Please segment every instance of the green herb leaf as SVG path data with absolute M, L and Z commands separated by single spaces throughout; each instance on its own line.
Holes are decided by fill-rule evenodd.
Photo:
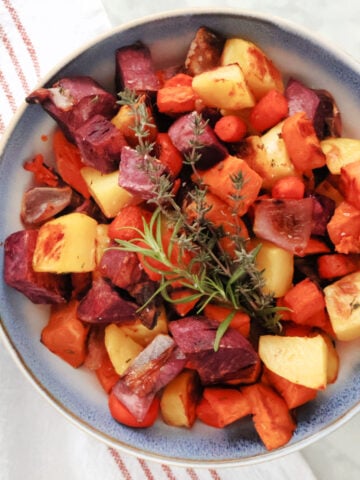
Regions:
M 178 204 L 174 197 L 171 179 L 165 175 L 159 175 L 157 168 L 159 163 L 153 153 L 153 145 L 147 141 L 151 119 L 145 102 L 131 91 L 125 91 L 120 94 L 119 104 L 130 106 L 135 119 L 134 128 L 139 144 L 136 150 L 148 160 L 148 172 L 153 184 L 153 197 L 147 202 L 156 208 L 148 225 L 144 220 L 143 231 L 136 230 L 138 238 L 129 241 L 117 240 L 118 248 L 140 254 L 147 268 L 160 274 L 161 278 L 158 288 L 146 305 L 159 294 L 169 303 L 180 303 L 197 300 L 197 312 L 201 313 L 209 303 L 218 303 L 230 309 L 232 313 L 220 324 L 216 337 L 214 348 L 218 349 L 222 338 L 237 310 L 248 313 L 253 320 L 261 322 L 264 327 L 274 331 L 279 328 L 280 311 L 277 307 L 273 296 L 263 292 L 264 282 L 263 273 L 256 267 L 256 258 L 261 248 L 261 243 L 249 252 L 245 240 L 241 235 L 241 223 L 237 214 L 240 203 L 244 201 L 242 192 L 245 181 L 242 172 L 230 176 L 235 191 L 231 199 L 233 204 L 231 217 L 228 222 L 235 227 L 235 232 L 231 237 L 235 245 L 235 257 L 230 257 L 222 248 L 221 239 L 226 235 L 222 226 L 215 226 L 208 218 L 208 212 L 213 208 L 206 203 L 208 191 L 197 169 L 203 147 L 201 137 L 207 123 L 200 114 L 194 114 L 193 134 L 190 150 L 183 162 L 191 167 L 196 183 L 188 194 L 188 201 L 192 204 L 194 214 L 189 216 L 183 206 Z M 180 300 L 172 300 L 171 293 L 175 279 L 180 287 L 190 289 L 192 293 Z M 163 240 L 163 228 L 171 232 L 171 237 L 165 248 Z
M 233 311 L 227 316 L 223 322 L 221 322 L 217 330 L 215 339 L 214 344 L 214 352 L 218 351 L 220 344 L 222 338 L 226 332 L 231 322 L 235 315 L 235 311 Z

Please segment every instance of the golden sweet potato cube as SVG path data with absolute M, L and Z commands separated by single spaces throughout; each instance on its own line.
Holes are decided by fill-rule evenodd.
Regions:
M 337 175 L 341 173 L 341 168 L 350 163 L 360 160 L 360 140 L 358 139 L 339 137 L 327 138 L 320 142 L 320 146 L 326 157 L 326 164 L 330 172 Z
M 284 140 L 282 138 L 282 127 L 284 122 L 281 122 L 261 136 L 261 141 L 267 156 L 267 163 L 265 167 L 266 173 L 266 186 L 271 188 L 278 179 L 288 176 L 294 176 L 298 175 L 287 151 Z
M 167 316 L 164 308 L 162 308 L 159 313 L 155 327 L 151 329 L 147 328 L 141 321 L 140 319 L 126 323 L 121 324 L 118 328 L 122 330 L 124 333 L 130 337 L 136 342 L 144 347 L 148 345 L 157 335 L 162 334 L 168 334 L 168 325 Z
M 273 294 L 275 298 L 282 297 L 291 288 L 293 279 L 294 269 L 294 257 L 292 253 L 266 240 L 261 240 L 254 242 L 257 244 L 261 243 L 261 248 L 256 258 L 256 265 L 260 271 L 263 271 L 263 276 L 265 283 L 263 290 L 266 293 Z
M 284 177 L 298 175 L 291 161 L 284 143 L 281 137 L 282 121 L 262 136 L 254 135 L 247 137 L 243 143 L 238 155 L 246 161 L 250 167 L 258 173 L 262 177 L 263 181 L 262 187 L 270 191 L 276 181 Z
M 115 126 L 117 128 L 122 132 L 125 138 L 130 145 L 134 147 L 138 144 L 138 140 L 136 136 L 134 128 L 135 124 L 135 116 L 131 106 L 127 105 L 123 105 L 119 110 L 115 116 L 110 120 Z
M 260 336 L 259 343 L 259 355 L 264 364 L 268 369 L 294 383 L 302 385 L 310 388 L 323 389 L 326 387 L 328 379 L 328 346 L 322 335 L 318 335 L 311 337 L 268 335 Z
M 117 214 L 124 206 L 136 203 L 138 203 L 139 200 L 118 184 L 119 172 L 117 171 L 105 174 L 92 167 L 85 167 L 81 169 L 81 173 L 87 185 L 91 195 L 103 213 L 108 218 L 114 218 Z
M 190 428 L 193 424 L 196 418 L 196 408 L 199 395 L 199 383 L 197 373 L 193 370 L 184 370 L 167 385 L 164 390 L 161 398 L 160 405 L 161 412 L 164 422 L 173 426 Z
M 117 374 L 123 375 L 133 361 L 143 349 L 143 347 L 137 343 L 130 337 L 123 332 L 116 324 L 108 324 L 105 329 L 105 339 L 104 337 L 105 346 L 111 362 Z
M 325 300 L 326 306 L 330 319 L 331 324 L 337 339 L 344 341 L 350 341 L 360 337 L 360 270 L 343 277 L 339 280 L 324 288 Z
M 114 126 L 119 129 L 123 134 L 130 146 L 135 147 L 139 144 L 139 140 L 136 134 L 135 128 L 135 116 L 134 107 L 129 105 L 123 105 L 119 110 L 115 116 L 111 120 Z M 147 140 L 150 142 L 155 141 L 156 136 L 158 132 L 152 114 L 151 108 L 147 105 L 147 111 L 149 119 L 149 124 L 151 121 L 151 125 L 144 127 L 148 134 Z M 139 100 L 139 104 L 145 102 L 145 96 Z
M 253 43 L 244 39 L 238 38 L 230 38 L 226 40 L 222 54 L 221 65 L 227 65 L 235 63 L 239 64 L 244 73 L 246 81 L 256 100 L 260 99 L 269 91 L 273 89 L 283 92 L 284 88 L 282 77 L 280 72 L 266 55 L 263 50 Z
M 249 166 L 260 175 L 263 180 L 263 188 L 267 188 L 270 184 L 268 181 L 268 174 L 269 160 L 260 136 L 256 135 L 251 135 L 245 138 L 241 144 L 240 149 L 237 153 L 239 157 L 246 161 Z
M 99 224 L 97 225 L 96 234 L 96 251 L 95 255 L 96 259 L 96 263 L 98 266 L 100 262 L 103 254 L 106 248 L 110 246 L 111 241 L 108 235 L 108 225 L 106 224 Z
M 205 105 L 222 109 L 239 110 L 250 107 L 255 106 L 255 101 L 253 96 L 247 85 L 243 72 L 238 64 L 222 66 L 202 73 L 194 77 L 192 83 L 192 88 L 201 99 Z
M 69 273 L 89 272 L 95 269 L 95 253 L 96 247 L 95 243 L 97 224 L 95 220 L 86 214 L 74 212 L 66 215 L 64 215 L 47 222 L 40 227 L 33 257 L 33 268 L 36 272 Z
M 327 345 L 328 349 L 328 358 L 327 379 L 327 383 L 330 384 L 334 383 L 337 379 L 339 371 L 339 355 L 337 351 L 334 343 L 331 337 L 325 333 L 321 333 Z

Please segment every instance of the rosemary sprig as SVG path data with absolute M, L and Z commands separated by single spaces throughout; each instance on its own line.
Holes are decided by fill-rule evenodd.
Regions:
M 214 349 L 216 352 L 219 348 L 221 339 L 226 332 L 229 327 L 231 322 L 235 315 L 235 311 L 232 311 L 221 323 L 217 330 L 217 331 L 214 344 Z
M 207 215 L 210 208 L 206 202 L 207 188 L 201 180 L 197 167 L 203 146 L 200 140 L 206 124 L 200 114 L 194 114 L 193 138 L 190 143 L 190 149 L 183 163 L 190 166 L 197 183 L 189 193 L 188 198 L 192 205 L 194 214 L 190 216 L 176 201 L 172 191 L 172 181 L 165 175 L 159 175 L 156 171 L 157 159 L 153 153 L 153 146 L 148 140 L 149 129 L 153 126 L 146 103 L 130 91 L 121 92 L 119 104 L 130 106 L 135 119 L 133 128 L 138 139 L 137 151 L 147 162 L 147 170 L 153 184 L 153 195 L 150 201 L 156 208 L 149 223 L 144 222 L 142 231 L 136 229 L 137 237 L 129 241 L 117 240 L 119 249 L 140 254 L 147 268 L 161 274 L 161 278 L 158 288 L 141 308 L 145 308 L 156 296 L 160 295 L 169 303 L 197 301 L 197 312 L 200 314 L 208 303 L 213 302 L 229 308 L 231 313 L 220 325 L 216 335 L 214 349 L 218 349 L 222 337 L 226 331 L 236 311 L 245 312 L 271 330 L 279 328 L 279 309 L 275 305 L 273 296 L 263 292 L 264 282 L 262 273 L 256 266 L 256 258 L 261 245 L 249 251 L 245 239 L 241 235 L 241 225 L 237 214 L 239 203 L 244 200 L 241 193 L 245 181 L 241 172 L 231 177 L 235 192 L 231 198 L 233 206 L 231 221 L 235 228 L 235 232 L 231 237 L 235 245 L 235 257 L 230 257 L 223 249 L 220 241 L 225 235 L 223 227 L 217 227 L 208 220 Z M 174 300 L 171 296 L 172 285 L 175 281 L 190 292 L 185 298 Z M 166 222 L 166 229 L 171 232 L 170 240 L 164 243 L 164 218 Z
M 229 308 L 233 312 L 242 311 L 259 320 L 268 328 L 275 328 L 277 323 L 276 313 L 280 310 L 273 305 L 273 296 L 262 293 L 263 281 L 262 275 L 255 265 L 255 259 L 260 246 L 249 252 L 244 248 L 236 253 L 236 258 L 230 266 L 222 263 L 222 259 L 209 255 L 210 249 L 206 247 L 207 258 L 204 257 L 204 246 L 193 244 L 192 259 L 187 265 L 183 260 L 189 251 L 180 240 L 179 225 L 173 229 L 168 248 L 163 245 L 163 231 L 164 225 L 159 207 L 154 213 L 149 224 L 144 222 L 143 231 L 136 230 L 138 237 L 129 241 L 117 240 L 119 247 L 125 251 L 135 252 L 143 256 L 146 267 L 162 275 L 158 289 L 142 308 L 152 301 L 159 293 L 167 301 L 173 303 L 181 302 L 172 299 L 170 294 L 172 285 L 175 281 L 181 287 L 188 289 L 191 293 L 180 301 L 183 302 L 198 300 L 197 310 L 200 314 L 208 303 L 213 302 Z M 227 322 L 223 322 L 217 334 L 217 344 L 227 329 Z M 176 257 L 172 254 L 176 246 L 178 250 Z

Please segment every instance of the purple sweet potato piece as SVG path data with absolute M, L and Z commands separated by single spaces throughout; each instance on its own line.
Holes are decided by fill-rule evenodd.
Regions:
M 221 113 L 218 108 L 212 107 L 204 107 L 201 111 L 201 115 L 203 119 L 204 120 L 208 122 L 209 125 L 213 130 L 215 126 L 217 121 L 222 117 Z
M 121 155 L 121 159 L 119 175 L 119 185 L 135 196 L 139 197 L 145 200 L 150 199 L 154 197 L 154 177 L 159 177 L 165 172 L 165 168 L 162 163 L 155 161 L 151 158 L 144 157 L 131 147 L 125 146 L 122 150 Z
M 77 205 L 72 210 L 80 213 L 84 213 L 93 218 L 99 223 L 107 223 L 108 221 L 107 217 L 105 216 L 99 207 L 92 198 L 88 199 L 83 199 L 83 201 Z
M 35 187 L 30 189 L 24 194 L 22 203 L 21 214 L 21 218 L 24 223 L 30 225 L 36 225 L 48 220 L 63 210 L 70 205 L 72 196 L 72 189 L 68 186 L 63 187 Z
M 143 275 L 143 271 L 140 266 L 138 258 L 136 254 L 132 252 L 128 252 L 117 249 L 108 248 L 103 254 L 100 262 L 99 269 L 100 273 L 111 281 L 117 287 L 127 290 L 133 285 L 140 281 Z
M 187 155 L 192 150 L 192 142 L 197 141 L 204 146 L 198 151 L 201 155 L 201 157 L 197 164 L 197 169 L 208 169 L 228 156 L 228 151 L 224 145 L 220 143 L 218 139 L 209 124 L 205 125 L 203 133 L 197 137 L 194 134 L 195 119 L 197 114 L 195 111 L 178 118 L 169 128 L 168 133 L 174 145 L 183 155 Z
M 288 83 L 285 91 L 285 95 L 288 101 L 289 107 L 289 116 L 297 112 L 304 111 L 309 119 L 312 121 L 317 135 L 321 139 L 329 135 L 338 137 L 341 133 L 341 124 L 340 113 L 332 96 L 328 91 L 312 89 L 306 86 L 299 81 L 291 78 Z
M 136 92 L 155 92 L 161 87 L 160 82 L 156 74 L 152 59 L 150 50 L 140 42 L 119 48 L 116 52 L 116 85 L 118 92 L 127 88 Z
M 221 339 L 219 349 L 214 352 L 214 345 L 216 333 L 219 323 L 203 317 L 191 316 L 170 322 L 169 327 L 171 333 L 175 341 L 190 363 L 192 367 L 198 371 L 201 381 L 203 385 L 213 384 L 226 381 L 233 380 L 243 377 L 244 372 L 248 373 L 257 368 L 259 363 L 259 358 L 256 352 L 248 340 L 244 337 L 235 329 L 229 328 Z
M 71 297 L 78 300 L 82 299 L 87 292 L 88 292 L 92 285 L 93 276 L 93 272 L 71 272 L 70 276 L 72 288 Z
M 116 170 L 119 166 L 121 151 L 123 147 L 127 145 L 125 138 L 120 130 L 115 127 L 108 119 L 100 115 L 96 115 L 92 117 L 75 132 L 75 142 L 79 148 L 84 164 L 95 168 L 103 173 L 110 173 Z
M 58 81 L 50 88 L 40 88 L 32 92 L 25 100 L 29 103 L 36 103 L 41 104 L 44 109 L 49 115 L 53 117 L 69 140 L 74 141 L 74 132 L 93 116 L 99 114 L 107 118 L 113 117 L 118 109 L 115 96 L 103 89 L 96 81 L 89 77 L 85 76 L 78 76 L 70 78 L 63 78 Z
M 113 388 L 113 392 L 117 397 L 140 422 L 144 418 L 157 392 L 159 391 L 181 372 L 185 366 L 186 358 L 180 350 L 175 344 L 174 340 L 168 335 L 160 334 L 136 357 L 129 368 Z
M 38 230 L 22 230 L 13 233 L 6 238 L 4 246 L 4 279 L 7 284 L 22 293 L 35 304 L 57 304 L 67 302 L 69 291 L 69 286 L 68 277 L 64 275 L 58 275 L 50 273 L 40 272 L 35 272 L 32 267 L 32 260 L 38 234 Z
M 327 225 L 333 215 L 335 208 L 335 204 L 334 200 L 324 195 L 316 194 L 310 194 L 309 196 L 313 201 L 312 225 L 311 234 L 314 235 L 323 236 L 327 234 Z
M 320 102 L 320 100 L 315 91 L 307 87 L 299 81 L 291 78 L 288 83 L 285 91 L 285 95 L 288 101 L 289 107 L 289 115 L 292 115 L 299 111 L 303 111 L 307 114 L 308 118 L 312 120 L 315 115 Z
M 342 121 L 340 111 L 337 105 L 333 96 L 328 91 L 321 89 L 316 89 L 315 91 L 319 98 L 320 102 L 317 114 L 314 120 L 314 127 L 320 139 L 325 138 L 329 136 L 336 137 L 340 137 L 342 133 Z
M 125 299 L 104 279 L 100 277 L 94 280 L 92 286 L 85 296 L 80 302 L 77 312 L 78 318 L 83 321 L 89 323 L 97 323 L 102 324 L 127 322 L 135 318 L 138 306 L 135 303 Z
M 138 305 L 143 307 L 138 313 L 138 317 L 141 321 L 143 325 L 150 329 L 154 328 L 157 322 L 160 311 L 159 309 L 161 302 L 159 295 L 155 296 L 152 301 L 148 301 L 155 293 L 158 288 L 158 283 L 147 279 L 147 275 L 143 272 L 144 279 L 128 287 L 127 291 L 128 291 Z M 146 307 L 142 306 L 147 303 Z

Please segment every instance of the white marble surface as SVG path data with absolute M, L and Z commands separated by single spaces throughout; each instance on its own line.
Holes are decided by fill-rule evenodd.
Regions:
M 146 0 L 101 0 L 109 15 L 110 19 L 114 25 L 138 18 L 144 15 L 187 7 L 207 7 L 212 6 L 233 8 L 266 13 L 284 18 L 303 26 L 318 34 L 344 49 L 356 57 L 360 58 L 360 31 L 359 27 L 360 17 L 360 2 L 352 0 L 231 0 L 182 0 L 159 0 L 150 3 Z
M 314 444 L 302 450 L 302 453 L 306 459 L 319 480 L 358 480 L 360 477 L 360 458 L 359 454 L 360 434 L 360 414 L 358 414 L 344 425 Z
M 181 3 L 181 7 L 207 7 L 212 5 L 242 9 L 276 15 L 301 25 L 341 48 L 360 61 L 360 2 L 352 0 L 258 0 L 224 0 L 220 1 L 200 0 L 186 0 Z M 302 452 L 319 480 L 337 480 L 341 479 L 356 480 L 360 479 L 360 457 L 359 453 L 360 437 L 360 414 L 358 414 L 343 426 L 310 446 L 305 448 Z M 120 0 L 102 0 L 113 24 L 128 21 L 150 13 L 155 13 L 180 8 L 180 3 L 176 0 L 158 0 L 150 5 L 146 1 Z

